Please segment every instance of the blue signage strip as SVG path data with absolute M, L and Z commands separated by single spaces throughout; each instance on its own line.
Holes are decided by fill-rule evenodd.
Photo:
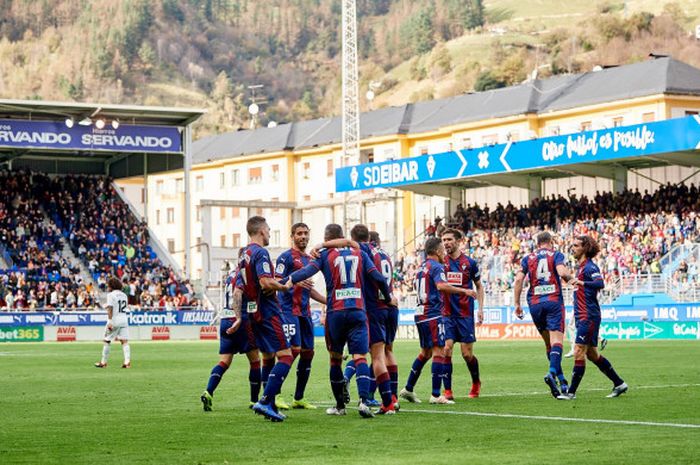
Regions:
M 560 166 L 691 150 L 700 149 L 700 115 L 637 125 L 515 142 L 474 149 L 426 155 L 378 163 L 372 163 L 336 169 L 336 192 L 343 192 L 376 188 L 384 188 L 479 176 L 548 168 Z
M 92 126 L 82 126 L 76 123 L 74 127 L 68 128 L 64 122 L 24 121 L 0 119 L 0 147 L 98 151 L 165 153 L 180 153 L 182 149 L 180 130 L 174 127 L 141 126 L 121 124 L 116 130 L 109 126 L 101 129 Z

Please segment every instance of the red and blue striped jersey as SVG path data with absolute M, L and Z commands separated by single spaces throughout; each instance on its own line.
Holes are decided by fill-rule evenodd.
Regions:
M 372 260 L 373 264 L 386 280 L 388 288 L 393 290 L 393 269 L 390 257 L 381 249 L 369 243 L 360 243 L 361 248 Z M 378 285 L 373 280 L 365 280 L 365 301 L 367 310 L 375 309 L 384 310 L 391 308 L 385 301 L 385 297 L 381 292 Z
M 576 278 L 584 284 L 582 285 L 577 285 L 574 294 L 574 312 L 576 321 L 583 320 L 601 320 L 601 312 L 597 296 L 599 290 L 604 288 L 604 280 L 597 265 L 587 258 L 586 261 L 579 267 Z
M 301 286 L 296 286 L 285 292 L 278 292 L 283 313 L 299 316 L 310 316 L 310 297 L 311 291 Z M 275 272 L 276 278 L 283 281 L 295 271 L 300 270 L 309 263 L 311 257 L 305 253 L 294 249 L 289 249 L 281 254 L 277 259 L 276 263 Z
M 521 266 L 522 272 L 529 277 L 529 282 L 530 286 L 528 290 L 527 297 L 528 305 L 535 305 L 544 302 L 563 302 L 560 277 L 557 270 L 557 265 L 563 264 L 565 260 L 564 255 L 560 252 L 548 249 L 540 249 L 535 252 L 528 255 L 522 259 Z
M 276 293 L 269 294 L 264 293 L 260 285 L 260 278 L 274 278 L 271 259 L 267 250 L 259 245 L 251 242 L 244 250 L 239 263 L 239 270 L 236 286 L 243 289 L 244 298 L 243 299 L 242 312 L 246 313 L 256 321 L 259 322 L 273 314 L 280 314 L 280 309 Z
M 454 286 L 473 290 L 475 282 L 479 281 L 480 277 L 480 271 L 476 261 L 462 253 L 457 259 L 453 259 L 448 255 L 445 256 L 445 269 L 448 283 Z M 474 298 L 461 294 L 451 294 L 443 293 L 444 304 L 444 316 L 451 316 L 469 318 L 473 318 L 474 312 Z
M 416 310 L 415 320 L 418 322 L 442 316 L 444 308 L 444 302 L 442 293 L 437 289 L 437 284 L 443 282 L 447 283 L 444 267 L 437 261 L 432 259 L 428 259 L 421 264 L 417 271 L 415 279 L 415 287 L 417 292 L 418 302 Z
M 327 311 L 358 310 L 366 310 L 363 292 L 363 284 L 366 279 L 373 279 L 378 284 L 385 295 L 391 295 L 383 277 L 374 266 L 369 256 L 361 250 L 348 247 L 340 248 L 322 249 L 319 258 L 311 260 L 307 266 L 291 275 L 292 282 L 296 283 L 312 276 L 319 271 L 323 272 L 327 290 Z

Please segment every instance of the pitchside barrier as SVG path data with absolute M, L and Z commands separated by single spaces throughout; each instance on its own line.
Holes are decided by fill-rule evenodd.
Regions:
M 700 339 L 700 303 L 657 305 L 602 306 L 603 320 L 601 327 L 601 336 L 611 339 Z M 103 337 L 107 314 L 99 311 L 67 311 L 63 312 L 0 312 L 0 342 L 61 341 L 99 341 Z M 218 336 L 218 327 L 211 324 L 215 317 L 215 313 L 207 310 L 183 310 L 179 311 L 133 311 L 129 313 L 130 335 L 131 340 L 216 340 Z M 477 340 L 539 339 L 538 334 L 527 311 L 523 320 L 518 320 L 514 315 L 514 307 L 486 307 L 484 313 L 484 325 L 477 328 Z M 397 339 L 419 339 L 413 318 L 414 309 L 401 309 Z M 320 324 L 320 311 L 316 309 L 313 313 L 316 336 L 323 337 L 323 328 Z M 568 307 L 567 314 L 573 310 Z

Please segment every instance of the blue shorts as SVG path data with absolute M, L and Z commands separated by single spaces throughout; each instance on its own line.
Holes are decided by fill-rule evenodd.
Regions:
M 375 309 L 373 310 L 368 310 L 367 312 L 369 324 L 369 336 L 370 346 L 379 343 L 386 343 L 387 341 L 386 321 L 389 313 L 385 310 L 381 310 Z
M 220 343 L 219 354 L 243 354 L 256 349 L 255 337 L 253 333 L 250 321 L 248 319 L 244 319 L 236 332 L 232 334 L 226 334 L 226 330 L 233 325 L 234 319 L 230 318 L 221 319 L 219 331 Z
M 443 320 L 445 328 L 445 339 L 461 343 L 472 343 L 476 342 L 475 331 L 475 324 L 473 318 L 457 317 L 444 317 Z
M 445 330 L 442 317 L 441 317 L 421 322 L 415 322 L 418 329 L 420 344 L 421 349 L 430 349 L 434 347 L 445 347 Z
M 301 347 L 302 350 L 314 350 L 314 338 L 313 323 L 311 317 L 297 316 L 291 315 L 287 313 L 283 313 L 283 330 L 290 346 L 295 347 Z
M 585 345 L 593 347 L 597 347 L 598 343 L 600 324 L 600 320 L 580 320 L 576 322 L 576 332 L 575 343 L 578 344 Z
M 327 312 L 325 331 L 326 344 L 329 351 L 337 353 L 342 353 L 346 342 L 350 354 L 367 354 L 369 351 L 369 334 L 367 316 L 366 312 L 362 310 L 341 310 Z
M 397 307 L 390 307 L 387 313 L 386 324 L 385 326 L 386 330 L 386 344 L 389 345 L 393 344 L 397 334 L 399 319 L 399 311 Z
M 544 302 L 529 306 L 529 310 L 531 314 L 533 322 L 540 333 L 546 330 L 564 332 L 565 328 L 565 311 L 563 303 L 557 302 Z
M 254 322 L 251 324 L 255 338 L 256 344 L 262 353 L 274 353 L 289 348 L 289 344 L 285 336 L 284 332 L 282 319 L 280 314 L 273 314 L 261 320 L 261 322 Z

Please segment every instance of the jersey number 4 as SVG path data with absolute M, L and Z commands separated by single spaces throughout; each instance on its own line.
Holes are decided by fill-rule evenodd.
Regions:
M 549 282 L 551 276 L 551 272 L 549 271 L 548 262 L 547 258 L 543 258 L 538 261 L 537 272 L 537 280 L 544 280 Z

